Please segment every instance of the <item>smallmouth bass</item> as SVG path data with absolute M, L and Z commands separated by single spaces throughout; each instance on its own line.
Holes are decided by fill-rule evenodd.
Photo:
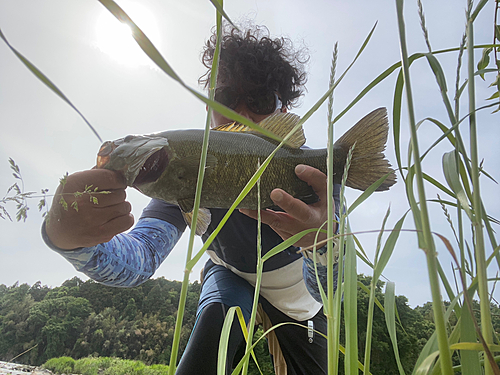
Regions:
M 148 135 L 131 135 L 112 141 L 107 141 L 101 146 L 97 158 L 97 167 L 122 172 L 128 185 L 136 188 L 144 194 L 179 206 L 187 223 L 191 225 L 191 213 L 193 208 L 204 130 L 174 130 Z M 196 234 L 202 235 L 210 223 L 209 208 L 229 208 L 260 165 L 277 146 L 277 142 L 240 124 L 233 123 L 220 126 L 210 131 L 205 174 L 202 191 Z M 380 107 L 364 117 L 334 143 L 334 183 L 341 183 L 344 168 L 349 149 L 355 144 L 346 182 L 348 187 L 364 190 L 384 175 L 389 175 L 377 190 L 388 190 L 396 181 L 395 173 L 383 153 L 387 139 L 388 131 L 387 110 Z M 300 148 L 305 142 L 303 130 L 299 129 L 284 146 L 279 149 L 261 177 L 261 208 L 269 208 L 274 206 L 269 194 L 273 189 L 280 188 L 308 204 L 318 202 L 318 197 L 310 186 L 295 175 L 295 167 L 299 164 L 305 164 L 316 168 L 327 174 L 327 149 L 316 149 Z M 260 126 L 283 138 L 300 120 L 299 116 L 289 113 L 280 113 L 271 116 L 260 122 Z M 257 189 L 255 186 L 236 208 L 257 209 Z

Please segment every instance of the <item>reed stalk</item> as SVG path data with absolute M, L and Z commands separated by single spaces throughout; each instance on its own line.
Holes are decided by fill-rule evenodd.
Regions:
M 256 317 L 256 315 L 259 301 L 261 282 L 262 277 L 264 262 L 262 259 L 261 232 L 261 213 L 260 209 L 261 205 L 260 184 L 260 177 L 257 181 L 258 201 L 258 207 L 257 214 L 258 212 L 257 229 L 257 256 L 256 279 L 256 283 L 254 289 L 254 297 L 252 310 L 250 320 L 248 324 L 248 338 L 246 344 L 246 352 L 251 351 Z M 247 357 L 247 360 L 245 360 L 243 367 L 242 375 L 246 375 L 248 371 L 249 361 L 249 357 Z M 257 168 L 261 167 L 258 164 Z
M 212 118 L 212 110 L 210 107 L 207 112 L 206 122 L 199 167 L 195 198 L 193 210 L 192 225 L 186 257 L 186 263 L 179 301 L 179 305 L 177 314 L 171 353 L 169 367 L 169 375 L 174 375 L 176 371 L 181 332 L 189 284 L 189 277 L 193 267 L 188 267 L 192 258 L 197 221 L 205 170 L 211 122 Z M 220 54 L 220 45 L 222 21 L 222 17 L 221 12 L 217 11 L 216 14 L 217 40 L 213 60 L 210 81 L 209 99 L 214 100 L 215 88 L 217 80 L 218 66 Z M 224 0 L 215 0 L 222 7 Z
M 376 287 L 378 279 L 374 274 L 371 281 L 370 286 L 369 303 L 368 307 L 367 320 L 366 336 L 365 345 L 364 368 L 363 374 L 365 375 L 369 374 L 370 370 L 370 366 L 371 346 L 372 338 L 373 318 L 374 314 L 375 294 Z M 390 211 L 388 210 L 383 222 L 381 230 L 378 237 L 377 246 L 375 255 L 374 260 L 374 272 L 377 267 L 381 239 L 388 216 Z
M 442 309 L 442 304 L 437 267 L 437 256 L 435 246 L 431 232 L 421 165 L 413 101 L 409 70 L 409 63 L 406 43 L 405 26 L 403 14 L 403 0 L 396 0 L 398 25 L 402 63 L 402 70 L 404 79 L 410 126 L 412 151 L 415 170 L 415 178 L 417 186 L 420 208 L 420 217 L 417 217 L 418 213 L 413 211 L 416 222 L 420 221 L 422 226 L 423 234 L 423 242 L 419 243 L 426 255 L 429 278 L 431 286 L 431 292 L 433 304 L 433 309 L 440 354 L 441 370 L 444 375 L 453 375 L 453 370 L 444 317 Z
M 333 316 L 334 306 L 334 281 L 333 266 L 334 262 L 333 247 L 333 240 L 327 241 L 327 304 L 324 308 L 327 318 L 327 330 L 328 370 L 329 374 L 336 374 L 338 371 L 339 340 L 335 333 L 334 325 L 339 319 L 341 315 Z M 329 239 L 333 239 L 333 224 L 335 209 L 333 199 L 333 177 L 334 173 L 333 166 L 334 125 L 332 120 L 333 116 L 333 102 L 334 92 L 332 91 L 329 97 L 328 108 L 328 125 L 327 162 L 327 205 L 328 209 L 327 228 L 327 235 Z M 335 43 L 330 74 L 330 87 L 334 87 L 335 83 L 335 78 L 336 64 L 338 52 L 338 45 Z M 342 260 L 339 256 L 338 261 Z
M 457 206 L 456 212 L 458 232 L 457 242 L 460 253 L 460 277 L 465 281 L 467 277 L 466 270 L 465 242 L 463 226 L 464 226 L 462 208 L 459 198 L 455 201 Z M 461 330 L 461 340 L 468 342 L 474 342 L 476 339 L 476 335 L 473 318 L 468 308 L 463 309 L 467 296 L 464 295 L 464 300 L 462 306 L 462 315 L 459 323 Z M 468 374 L 475 375 L 481 375 L 482 372 L 479 360 L 479 353 L 466 350 L 460 352 L 463 371 Z M 460 89 L 460 73 L 462 62 L 463 54 L 465 50 L 466 38 L 467 33 L 464 33 L 460 44 L 460 48 L 457 61 L 456 79 L 455 90 L 455 108 L 454 115 L 455 119 L 459 119 Z M 456 148 L 454 153 L 456 166 L 460 166 L 460 154 Z M 454 129 L 455 139 L 461 138 L 460 131 L 458 127 Z
M 473 189 L 473 202 L 474 212 L 472 225 L 474 229 L 475 239 L 474 248 L 476 261 L 480 303 L 481 329 L 484 340 L 487 345 L 493 343 L 490 304 L 487 280 L 487 272 L 485 251 L 482 222 L 482 203 L 480 194 L 479 173 L 479 164 L 477 146 L 477 135 L 475 106 L 474 61 L 474 30 L 473 26 L 474 18 L 470 16 L 470 6 L 467 21 L 467 44 L 468 66 L 468 80 L 469 118 L 471 161 L 472 172 L 471 176 Z M 494 375 L 492 364 L 488 361 L 484 361 L 485 375 Z

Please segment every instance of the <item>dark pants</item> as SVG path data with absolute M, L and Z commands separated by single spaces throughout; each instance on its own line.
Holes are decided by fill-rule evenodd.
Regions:
M 240 306 L 248 324 L 253 300 L 254 289 L 249 283 L 224 267 L 216 265 L 209 261 L 205 269 L 202 289 L 196 323 L 176 373 L 180 375 L 216 374 L 219 340 L 225 316 L 229 307 Z M 274 330 L 287 365 L 287 375 L 296 375 L 309 374 L 316 375 L 327 373 L 327 342 L 325 338 L 315 333 L 310 343 L 307 329 L 290 324 L 286 324 Z M 227 355 L 226 373 L 230 373 L 236 352 L 244 340 L 237 318 L 232 325 Z M 296 321 L 277 309 L 261 296 L 259 301 L 273 325 L 286 322 L 292 322 L 307 327 L 309 321 Z M 327 329 L 326 317 L 321 310 L 311 320 L 314 324 L 314 329 L 325 334 Z

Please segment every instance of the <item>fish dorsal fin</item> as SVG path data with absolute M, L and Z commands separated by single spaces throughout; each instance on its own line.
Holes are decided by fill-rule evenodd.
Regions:
M 236 132 L 253 132 L 254 130 L 247 126 L 237 122 L 234 122 L 226 124 L 220 125 L 212 129 L 213 130 L 217 131 Z
M 259 126 L 269 131 L 282 139 L 295 127 L 300 120 L 298 115 L 291 113 L 278 113 L 270 116 L 258 123 Z M 262 136 L 261 133 L 245 125 L 235 122 L 227 124 L 221 125 L 213 129 L 217 131 L 238 132 L 242 132 L 251 133 L 255 135 Z M 305 144 L 306 139 L 302 127 L 300 127 L 288 140 L 286 143 L 289 147 L 298 148 Z
M 202 236 L 206 231 L 211 221 L 211 214 L 209 209 L 204 208 L 200 208 L 198 211 L 196 230 L 195 235 Z M 192 227 L 193 211 L 188 212 L 184 212 L 181 207 L 181 212 L 184 219 L 186 223 L 190 228 Z

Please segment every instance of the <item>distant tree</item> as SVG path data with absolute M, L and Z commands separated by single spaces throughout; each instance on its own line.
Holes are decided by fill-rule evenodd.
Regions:
M 113 298 L 115 293 L 118 288 L 107 287 L 92 280 L 88 280 L 80 286 L 79 291 L 81 297 L 87 299 L 90 303 L 94 312 L 98 313 L 102 311 L 107 307 L 113 307 Z
M 130 321 L 130 320 L 134 320 L 136 317 L 138 309 L 136 304 L 134 298 L 130 298 L 128 303 L 124 310 L 122 315 L 123 317 L 124 318 Z
M 31 296 L 35 302 L 39 302 L 43 300 L 48 292 L 50 291 L 50 289 L 47 285 L 41 286 L 41 281 L 37 281 L 36 283 L 31 286 L 28 292 Z
M 57 293 L 48 293 L 44 300 L 35 304 L 30 310 L 27 322 L 29 329 L 34 335 L 35 340 L 38 344 L 38 359 L 41 363 L 53 357 L 57 357 L 70 354 L 82 329 L 82 325 L 91 312 L 90 304 L 86 299 L 79 297 L 67 296 L 58 296 L 64 294 L 65 289 L 58 289 Z
M 144 300 L 142 309 L 143 313 L 148 314 L 153 314 L 156 312 L 158 312 L 165 303 L 164 292 L 162 288 L 158 283 L 151 289 Z
M 29 312 L 31 308 L 35 303 L 32 297 L 29 293 L 30 287 L 28 284 L 22 284 L 16 283 L 10 287 L 3 286 L 0 290 L 2 291 L 0 299 L 0 360 L 8 361 L 28 348 L 24 348 L 26 343 L 32 343 L 31 336 L 26 323 L 29 316 Z

